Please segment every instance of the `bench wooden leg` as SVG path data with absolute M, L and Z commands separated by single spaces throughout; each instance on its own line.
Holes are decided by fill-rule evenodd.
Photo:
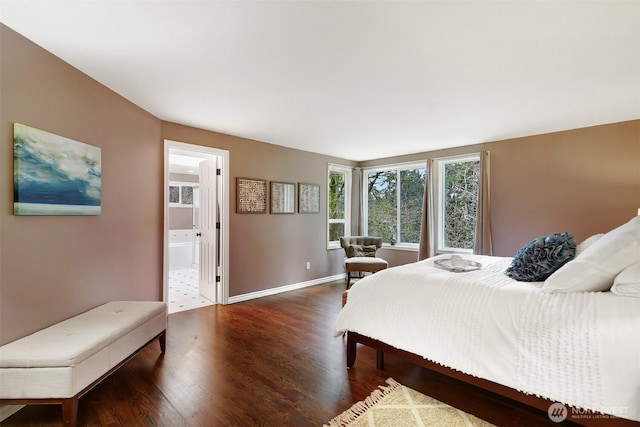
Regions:
M 79 400 L 78 396 L 62 400 L 62 414 L 65 426 L 70 427 L 75 427 L 77 422 L 78 400 Z
M 165 353 L 166 343 L 166 330 L 162 332 L 158 337 L 161 353 Z

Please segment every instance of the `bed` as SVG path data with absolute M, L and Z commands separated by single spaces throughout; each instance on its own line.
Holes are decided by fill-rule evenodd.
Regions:
M 363 278 L 349 289 L 347 301 L 336 319 L 335 336 L 347 333 L 347 366 L 354 365 L 357 343 L 365 344 L 382 351 L 400 354 L 417 363 L 545 411 L 554 403 L 563 404 L 569 418 L 581 424 L 595 424 L 605 419 L 607 424 L 636 425 L 640 420 L 640 282 L 640 216 L 606 234 L 594 236 L 577 245 L 576 254 L 543 281 L 519 281 L 504 274 L 515 262 L 517 257 L 495 257 L 476 255 L 463 255 L 468 265 L 482 265 L 479 269 L 461 272 L 448 271 L 441 266 L 451 255 L 441 255 L 411 264 L 391 268 Z

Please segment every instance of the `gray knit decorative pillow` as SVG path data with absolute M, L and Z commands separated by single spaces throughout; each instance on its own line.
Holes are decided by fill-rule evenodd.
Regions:
M 567 262 L 574 258 L 576 253 L 576 244 L 571 233 L 565 232 L 563 233 L 556 233 L 543 237 L 536 238 L 517 251 L 511 265 L 505 272 L 507 276 L 519 281 L 533 282 L 546 280 L 549 276 Z

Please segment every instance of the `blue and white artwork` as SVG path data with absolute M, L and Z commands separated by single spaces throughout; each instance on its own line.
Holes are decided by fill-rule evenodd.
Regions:
M 14 215 L 101 215 L 101 149 L 96 147 L 14 122 Z

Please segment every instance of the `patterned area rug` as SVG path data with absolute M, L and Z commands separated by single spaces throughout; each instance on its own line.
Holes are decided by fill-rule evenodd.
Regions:
M 336 417 L 322 427 L 361 427 L 406 426 L 479 427 L 489 427 L 494 425 L 409 388 L 389 378 L 386 386 L 382 385 L 363 401 L 356 403 L 349 409 Z

